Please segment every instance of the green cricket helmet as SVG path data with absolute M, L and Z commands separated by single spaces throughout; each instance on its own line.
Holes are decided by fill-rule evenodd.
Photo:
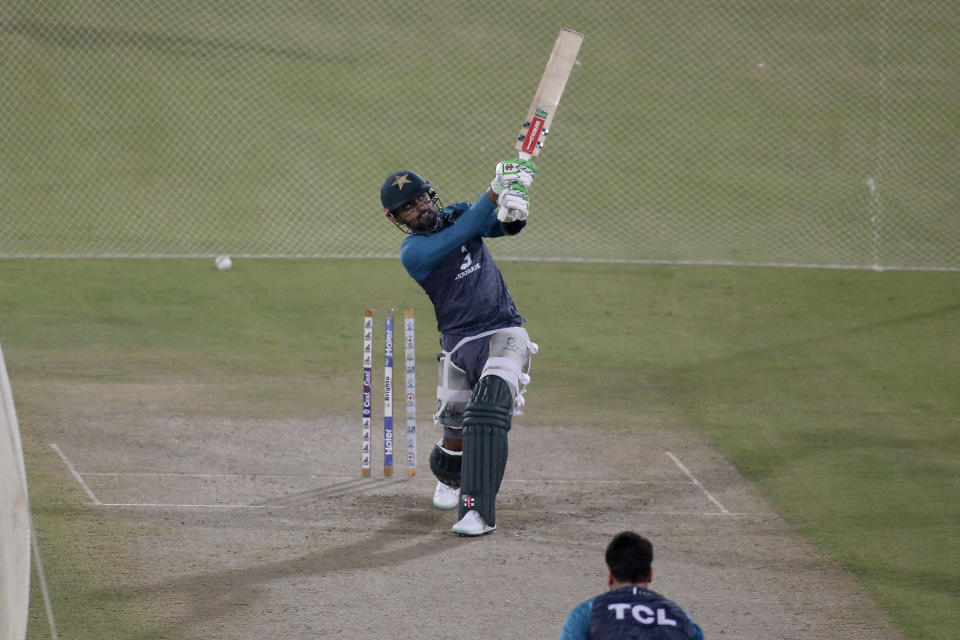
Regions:
M 414 231 L 405 224 L 398 221 L 393 214 L 403 206 L 419 198 L 426 192 L 438 211 L 442 209 L 442 205 L 429 182 L 414 171 L 396 171 L 388 176 L 382 184 L 380 196 L 385 215 L 406 234 Z M 420 229 L 421 232 L 429 229 Z

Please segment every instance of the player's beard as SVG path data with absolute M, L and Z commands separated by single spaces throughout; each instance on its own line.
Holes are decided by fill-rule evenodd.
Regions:
M 418 214 L 414 231 L 420 233 L 428 233 L 433 231 L 436 229 L 438 218 L 437 212 L 435 208 L 431 206 L 429 210 L 422 211 Z

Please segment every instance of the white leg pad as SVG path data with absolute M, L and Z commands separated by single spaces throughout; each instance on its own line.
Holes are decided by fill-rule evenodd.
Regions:
M 513 415 L 521 415 L 524 404 L 523 394 L 531 379 L 529 374 L 531 366 L 532 357 L 538 350 L 538 345 L 530 341 L 529 337 L 525 329 L 518 327 L 513 327 L 497 331 L 491 338 L 489 356 L 481 376 L 494 375 L 503 379 L 508 385 L 514 398 Z
M 434 416 L 434 423 L 459 430 L 461 426 L 463 412 L 471 397 L 471 390 L 468 384 L 465 371 L 453 363 L 450 353 L 444 353 L 440 360 L 439 364 L 437 394 L 437 410 Z

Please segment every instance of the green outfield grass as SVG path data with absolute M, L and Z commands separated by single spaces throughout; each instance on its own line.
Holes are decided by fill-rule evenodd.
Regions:
M 960 396 L 955 392 L 960 366 L 960 279 L 956 274 L 778 269 L 529 264 L 505 263 L 504 272 L 540 346 L 529 414 L 539 423 L 584 424 L 598 429 L 654 422 L 702 431 L 762 491 L 785 518 L 843 567 L 852 571 L 909 638 L 949 640 L 960 623 L 960 549 L 954 539 L 960 520 Z M 159 637 L 149 622 L 163 616 L 148 603 L 123 598 L 111 588 L 111 575 L 136 568 L 132 540 L 149 530 L 84 506 L 80 489 L 62 482 L 63 470 L 45 447 L 43 387 L 72 380 L 139 383 L 174 375 L 188 383 L 216 380 L 245 392 L 244 381 L 257 379 L 263 414 L 356 413 L 361 309 L 414 306 L 419 312 L 418 351 L 425 388 L 432 373 L 430 310 L 425 297 L 392 260 L 237 260 L 233 270 L 220 274 L 208 260 L 104 260 L 98 261 L 0 260 L 0 336 L 20 408 L 35 517 L 63 637 Z M 110 518 L 112 556 L 96 557 L 81 543 L 85 526 Z M 229 415 L 243 404 L 184 406 L 185 415 Z M 44 638 L 41 603 L 34 593 L 30 638 Z

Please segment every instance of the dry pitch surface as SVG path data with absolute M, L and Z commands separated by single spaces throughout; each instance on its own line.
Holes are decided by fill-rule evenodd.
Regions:
M 427 417 L 420 421 L 419 474 L 408 479 L 401 454 L 391 480 L 375 467 L 373 479 L 360 478 L 357 416 L 277 419 L 194 418 L 184 409 L 208 392 L 194 384 L 43 384 L 26 381 L 17 386 L 31 422 L 40 422 L 51 464 L 75 490 L 70 493 L 102 510 L 104 531 L 91 530 L 81 547 L 100 557 L 111 554 L 99 537 L 116 523 L 133 524 L 141 533 L 135 542 L 138 571 L 116 576 L 116 586 L 129 597 L 161 613 L 153 624 L 168 638 L 236 639 L 287 638 L 556 638 L 571 607 L 605 589 L 604 545 L 618 530 L 635 529 L 655 543 L 654 588 L 686 607 L 710 639 L 893 639 L 901 637 L 850 576 L 836 568 L 811 545 L 796 535 L 724 459 L 687 430 L 657 424 L 640 430 L 614 432 L 539 424 L 534 413 L 516 420 L 510 435 L 510 458 L 498 505 L 498 531 L 478 539 L 461 538 L 448 532 L 456 513 L 433 510 L 427 454 L 438 433 Z

